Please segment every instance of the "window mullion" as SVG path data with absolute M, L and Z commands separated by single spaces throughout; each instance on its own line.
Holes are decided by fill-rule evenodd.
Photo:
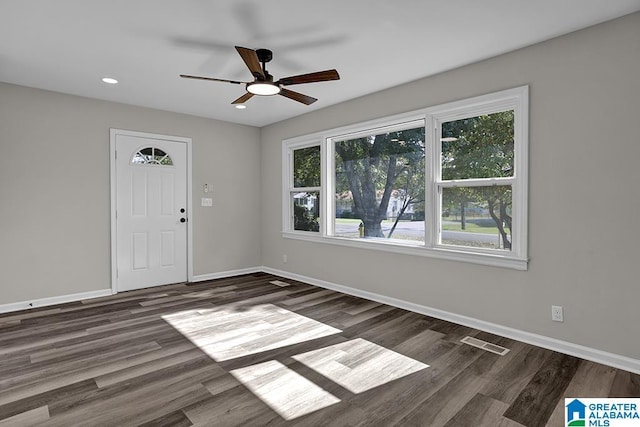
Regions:
M 331 230 L 333 230 L 333 222 L 332 213 L 333 209 L 332 197 L 329 197 L 332 191 L 332 173 L 332 160 L 329 154 L 331 151 L 330 142 L 327 138 L 323 138 L 321 145 L 321 189 L 320 191 L 321 207 L 320 230 L 321 236 L 327 236 L 331 234 Z
M 485 178 L 475 179 L 453 180 L 437 181 L 436 185 L 440 188 L 473 187 L 491 186 L 506 185 L 513 185 L 516 181 L 516 179 L 512 177 L 500 177 L 496 178 Z
M 321 191 L 322 187 L 320 186 L 316 187 L 293 187 L 289 190 L 292 192 L 304 192 Z
M 427 169 L 425 175 L 425 203 L 428 204 L 424 209 L 431 214 L 425 215 L 425 246 L 432 247 L 436 245 L 438 237 L 439 219 L 438 215 L 439 209 L 439 197 L 437 189 L 435 185 L 439 179 L 440 175 L 440 148 L 437 142 L 439 133 L 436 123 L 432 115 L 427 115 L 425 119 L 425 152 L 428 158 L 424 165 Z

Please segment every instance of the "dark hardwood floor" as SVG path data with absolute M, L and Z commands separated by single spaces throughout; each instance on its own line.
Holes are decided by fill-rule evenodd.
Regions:
M 640 397 L 640 376 L 433 318 L 267 274 L 261 273 L 200 283 L 172 285 L 79 302 L 0 315 L 0 426 L 46 425 L 51 426 L 278 426 L 282 425 L 323 426 L 562 426 L 564 421 L 564 397 Z M 469 335 L 510 349 L 504 357 L 460 342 Z M 290 284 L 282 287 L 269 283 L 275 279 Z

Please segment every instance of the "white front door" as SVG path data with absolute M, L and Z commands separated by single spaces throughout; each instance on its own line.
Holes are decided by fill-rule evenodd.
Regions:
M 182 142 L 116 133 L 115 138 L 116 214 L 116 290 L 122 291 L 187 281 L 187 144 Z

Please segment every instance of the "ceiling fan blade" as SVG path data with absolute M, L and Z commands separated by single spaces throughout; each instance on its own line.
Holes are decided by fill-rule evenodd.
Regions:
M 317 101 L 317 99 L 303 94 L 286 89 L 282 88 L 279 94 L 293 100 L 297 101 L 306 105 L 309 105 Z
M 241 104 L 245 102 L 255 95 L 247 91 L 247 93 L 246 93 L 231 103 L 234 104 Z
M 305 74 L 293 76 L 282 78 L 276 83 L 284 86 L 289 85 L 327 81 L 334 80 L 339 80 L 340 77 L 336 69 L 328 70 Z
M 191 79 L 206 80 L 211 81 L 226 82 L 234 84 L 245 84 L 249 82 L 243 82 L 231 80 L 214 78 L 198 76 L 186 75 L 181 74 L 180 77 L 185 78 Z
M 257 55 L 256 51 L 251 49 L 237 46 L 234 46 L 251 72 L 253 76 L 257 79 L 262 80 L 266 80 L 265 76 Z

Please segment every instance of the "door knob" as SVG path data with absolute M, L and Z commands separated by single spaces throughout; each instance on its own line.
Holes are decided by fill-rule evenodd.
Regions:
M 180 218 L 180 222 L 182 223 L 186 222 L 186 218 Z

